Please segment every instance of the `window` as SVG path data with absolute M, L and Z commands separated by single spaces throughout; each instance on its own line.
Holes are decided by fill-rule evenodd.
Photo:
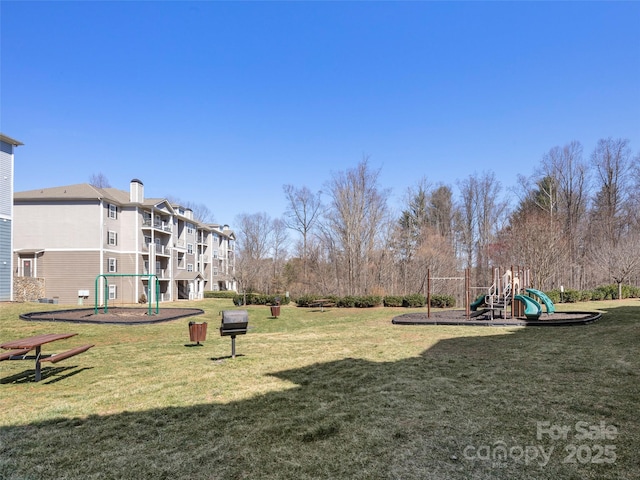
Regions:
M 108 269 L 109 273 L 115 273 L 117 270 L 117 262 L 115 258 L 109 258 L 108 261 Z
M 112 219 L 117 219 L 117 206 L 113 204 L 109 204 L 108 206 L 109 210 L 108 216 Z
M 188 234 L 192 235 L 194 232 L 194 225 L 190 223 L 187 223 L 187 234 Z
M 116 291 L 116 285 L 110 284 L 108 287 L 108 292 L 109 300 L 113 300 L 117 298 Z
M 213 276 L 217 276 L 218 274 L 218 269 L 217 267 L 213 267 L 212 272 Z
M 188 243 L 187 246 L 187 253 L 189 254 L 193 254 L 193 244 Z
M 117 233 L 113 231 L 108 231 L 108 245 L 114 246 L 117 245 Z
M 219 254 L 218 251 L 219 250 L 214 249 L 212 252 L 213 259 L 217 259 Z
M 31 277 L 32 275 L 32 260 L 30 259 L 24 259 L 22 260 L 23 270 L 23 276 L 26 277 Z
M 193 264 L 187 264 L 187 271 L 189 272 L 193 272 Z

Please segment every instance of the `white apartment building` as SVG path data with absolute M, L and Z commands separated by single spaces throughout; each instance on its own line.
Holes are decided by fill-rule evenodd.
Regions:
M 96 299 L 101 306 L 106 299 L 109 304 L 131 304 L 149 300 L 155 301 L 157 289 L 159 302 L 202 298 L 204 291 L 236 290 L 235 271 L 235 236 L 228 226 L 200 223 L 193 218 L 193 212 L 162 198 L 145 198 L 143 182 L 133 178 L 128 192 L 112 188 L 96 188 L 89 183 L 19 192 L 14 193 L 14 274 L 19 277 L 36 277 L 44 279 L 45 297 L 66 304 L 86 303 L 92 305 Z

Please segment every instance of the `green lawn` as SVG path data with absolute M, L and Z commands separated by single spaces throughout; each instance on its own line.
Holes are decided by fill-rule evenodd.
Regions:
M 206 315 L 159 324 L 134 326 L 25 322 L 17 315 L 59 306 L 39 304 L 0 304 L 0 343 L 41 333 L 79 332 L 78 336 L 51 345 L 59 351 L 83 343 L 96 343 L 95 349 L 43 369 L 43 381 L 33 382 L 33 364 L 20 361 L 0 361 L 0 479 L 492 479 L 638 479 L 640 379 L 640 301 L 581 303 L 568 309 L 606 311 L 600 321 L 587 326 L 540 328 L 393 326 L 390 320 L 407 309 L 301 309 L 286 305 L 278 319 L 271 319 L 268 307 L 249 307 L 250 333 L 237 337 L 237 358 L 230 359 L 230 337 L 219 337 L 220 310 L 234 308 L 229 299 L 179 303 L 204 309 Z M 209 322 L 209 333 L 203 347 L 189 346 L 188 320 Z

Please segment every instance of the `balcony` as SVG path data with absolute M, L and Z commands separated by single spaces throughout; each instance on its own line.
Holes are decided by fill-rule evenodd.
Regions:
M 165 222 L 156 220 L 152 221 L 151 219 L 144 219 L 143 222 L 142 227 L 148 229 L 152 228 L 155 230 L 167 233 L 172 233 L 172 224 Z
M 150 244 L 155 246 L 155 251 L 156 255 L 170 256 L 170 247 L 166 245 L 161 244 L 149 243 L 144 242 L 141 249 L 143 253 L 147 253 L 148 255 L 150 248 L 149 249 Z
M 158 278 L 160 280 L 168 278 L 167 269 L 164 268 L 159 270 L 154 273 L 148 271 L 148 269 L 144 269 L 143 274 L 147 275 L 151 274 L 155 274 Z

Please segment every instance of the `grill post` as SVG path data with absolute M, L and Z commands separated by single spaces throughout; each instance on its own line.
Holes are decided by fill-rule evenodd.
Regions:
M 248 325 L 248 314 L 246 310 L 229 310 L 221 312 L 222 317 L 220 329 L 220 336 L 231 336 L 231 348 L 232 346 L 231 358 L 236 358 L 236 347 L 235 343 L 237 335 L 242 335 L 247 333 Z

